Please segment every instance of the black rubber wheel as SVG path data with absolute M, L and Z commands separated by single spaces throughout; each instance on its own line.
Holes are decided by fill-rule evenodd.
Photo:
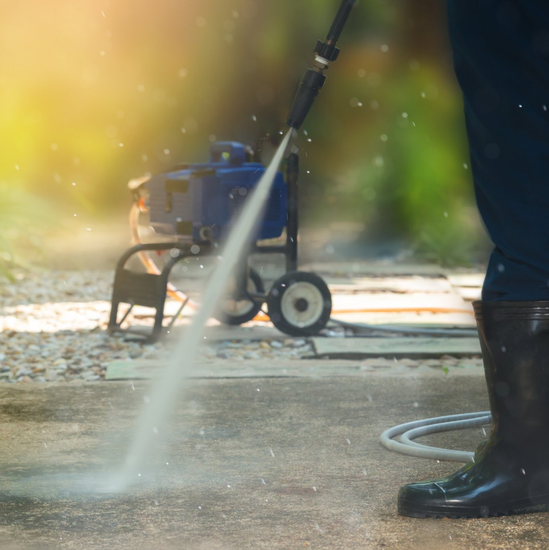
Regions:
M 239 300 L 227 299 L 222 301 L 220 307 L 215 315 L 217 320 L 225 324 L 234 326 L 243 324 L 253 319 L 261 311 L 262 303 L 255 302 L 251 299 L 245 300 Z M 250 269 L 249 274 L 247 288 L 248 292 L 261 294 L 265 292 L 264 286 L 260 275 L 254 269 Z
M 330 318 L 332 309 L 332 300 L 330 290 L 322 278 L 313 273 L 297 271 L 285 274 L 274 283 L 267 297 L 268 313 L 273 324 L 280 331 L 293 336 L 308 336 L 315 335 L 326 326 Z

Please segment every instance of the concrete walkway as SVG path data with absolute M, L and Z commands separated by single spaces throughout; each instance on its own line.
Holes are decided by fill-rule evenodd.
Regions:
M 3 481 L 0 490 L 0 549 L 24 548 L 127 549 L 321 549 L 388 548 L 392 549 L 549 548 L 549 517 L 545 514 L 478 520 L 413 520 L 397 516 L 395 498 L 401 483 L 451 472 L 460 465 L 404 457 L 383 449 L 378 440 L 382 430 L 399 422 L 444 414 L 486 409 L 485 387 L 478 372 L 466 375 L 433 373 L 383 374 L 357 371 L 355 376 L 201 379 L 189 381 L 169 428 L 168 441 L 160 444 L 133 488 L 123 495 L 96 492 L 124 459 L 138 411 L 150 386 L 146 383 L 71 384 L 0 388 L 0 461 Z M 439 444 L 472 449 L 482 437 L 480 429 L 433 438 Z

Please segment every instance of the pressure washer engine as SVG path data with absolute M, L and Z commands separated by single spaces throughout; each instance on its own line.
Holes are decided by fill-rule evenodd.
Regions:
M 262 176 L 265 170 L 262 164 L 253 162 L 253 152 L 242 144 L 233 142 L 217 142 L 210 147 L 210 162 L 203 164 L 180 165 L 175 171 L 155 176 L 145 184 L 149 192 L 148 203 L 151 227 L 159 234 L 172 235 L 179 237 L 191 237 L 196 240 L 219 240 L 223 238 L 234 214 L 240 209 L 249 193 Z M 286 183 L 282 173 L 278 171 L 262 222 L 255 240 L 277 238 L 281 236 L 286 225 L 287 201 Z
M 135 305 L 156 308 L 155 323 L 149 339 L 156 340 L 165 328 L 169 330 L 189 300 L 187 293 L 171 286 L 168 280 L 172 269 L 178 262 L 187 258 L 219 254 L 219 243 L 223 241 L 231 227 L 231 222 L 265 172 L 265 167 L 254 160 L 251 148 L 237 142 L 219 142 L 211 144 L 209 161 L 205 163 L 180 165 L 170 171 L 156 175 L 145 181 L 130 182 L 130 189 L 134 197 L 133 214 L 130 218 L 135 245 L 121 257 L 116 271 L 109 328 L 112 332 L 122 330 L 121 326 Z M 248 255 L 231 288 L 230 294 L 221 306 L 217 317 L 222 323 L 239 325 L 254 319 L 267 303 L 267 316 L 280 331 L 292 335 L 314 335 L 325 327 L 331 315 L 331 294 L 326 284 L 317 274 L 297 271 L 298 225 L 298 184 L 299 158 L 295 147 L 285 160 L 286 178 L 281 170 L 277 173 L 262 217 Z M 274 253 L 284 255 L 286 273 L 274 282 L 268 291 L 259 273 L 250 266 L 250 255 Z M 150 227 L 161 242 L 144 243 L 140 241 L 137 214 L 139 210 L 148 210 Z M 180 309 L 167 326 L 163 323 L 165 302 L 168 294 L 182 302 Z M 145 265 L 147 272 L 141 273 L 128 269 L 128 262 L 136 254 Z M 159 269 L 154 252 L 168 251 L 168 262 Z M 126 312 L 118 321 L 118 308 L 121 303 L 130 304 Z

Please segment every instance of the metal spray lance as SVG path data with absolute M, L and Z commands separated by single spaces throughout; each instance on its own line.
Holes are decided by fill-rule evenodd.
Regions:
M 290 113 L 286 121 L 287 125 L 297 130 L 300 129 L 312 106 L 314 101 L 322 88 L 326 79 L 324 72 L 329 68 L 329 63 L 335 61 L 338 57 L 340 50 L 336 46 L 349 15 L 354 5 L 356 0 L 343 0 L 328 34 L 325 41 L 319 39 L 315 48 L 315 61 L 313 67 L 307 70 L 298 89 L 292 105 Z

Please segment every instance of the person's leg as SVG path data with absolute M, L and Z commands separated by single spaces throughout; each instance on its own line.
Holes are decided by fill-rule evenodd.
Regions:
M 489 265 L 481 301 L 474 303 L 481 344 L 493 422 L 490 438 L 477 452 L 473 462 L 447 478 L 403 486 L 399 494 L 399 514 L 416 517 L 473 517 L 521 512 L 549 504 L 549 326 L 549 8 L 545 0 L 448 0 L 450 27 L 457 75 L 464 94 L 465 110 L 476 196 L 480 212 L 495 246 Z
M 471 163 L 478 206 L 483 220 L 495 246 L 489 265 L 483 293 L 483 300 L 549 300 L 549 4 L 544 0 L 448 0 L 450 32 L 454 53 L 456 73 L 464 95 L 466 121 L 471 153 Z

